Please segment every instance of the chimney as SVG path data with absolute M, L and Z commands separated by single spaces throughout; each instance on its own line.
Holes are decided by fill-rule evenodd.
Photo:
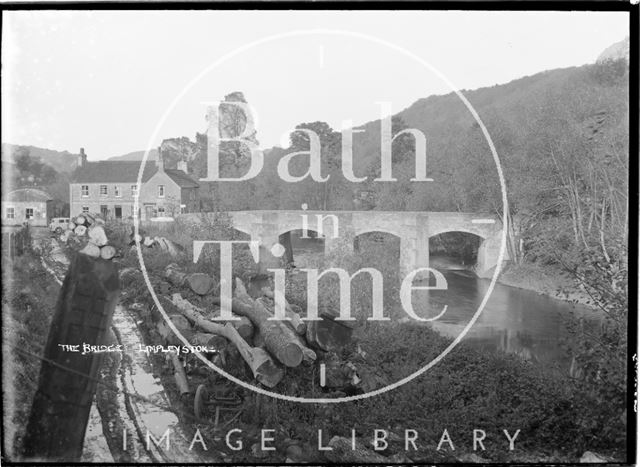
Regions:
M 87 158 L 87 157 L 85 153 L 84 148 L 80 148 L 80 153 L 78 157 L 78 167 L 83 167 L 85 164 L 86 166 Z
M 177 165 L 177 169 L 184 172 L 186 174 L 188 174 L 188 171 L 187 162 L 183 160 L 179 160 Z
M 164 162 L 163 158 L 161 154 L 158 154 L 158 159 L 157 157 L 156 165 L 159 171 L 164 171 Z

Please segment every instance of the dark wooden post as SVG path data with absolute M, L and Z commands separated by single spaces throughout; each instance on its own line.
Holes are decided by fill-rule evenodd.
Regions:
M 34 397 L 23 446 L 24 458 L 51 461 L 80 461 L 85 432 L 95 391 L 98 372 L 104 354 L 93 352 L 82 355 L 83 345 L 105 345 L 120 290 L 117 266 L 111 261 L 96 259 L 77 253 L 73 259 L 62 286 L 49 333 L 39 377 L 38 388 Z M 79 352 L 66 351 L 58 344 L 79 345 Z
M 290 264 L 294 262 L 293 249 L 292 247 L 291 232 L 287 232 L 280 235 L 279 238 L 279 243 L 285 247 L 285 252 L 284 259 L 286 264 Z

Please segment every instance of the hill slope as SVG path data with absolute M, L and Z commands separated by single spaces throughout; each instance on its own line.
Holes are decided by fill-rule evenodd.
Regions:
M 13 162 L 13 156 L 16 152 L 23 151 L 27 151 L 32 159 L 38 159 L 43 163 L 53 167 L 56 171 L 69 173 L 73 171 L 77 165 L 78 154 L 67 151 L 59 151 L 27 145 L 17 145 L 3 142 L 2 146 L 1 161 L 10 163 Z
M 105 160 L 116 161 L 141 161 L 145 153 L 144 149 L 143 150 L 135 151 L 123 155 L 117 156 L 113 156 Z M 149 153 L 149 160 L 153 160 L 157 159 L 157 155 L 158 153 L 157 149 L 152 149 Z

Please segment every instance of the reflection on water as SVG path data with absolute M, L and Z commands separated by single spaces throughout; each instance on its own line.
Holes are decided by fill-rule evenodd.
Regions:
M 496 283 L 488 300 L 477 320 L 463 339 L 480 348 L 491 350 L 500 350 L 518 355 L 527 360 L 540 363 L 549 369 L 556 368 L 567 372 L 571 365 L 571 358 L 566 349 L 572 338 L 566 325 L 577 318 L 585 318 L 586 323 L 599 323 L 596 313 L 590 308 L 558 300 L 530 291 Z M 477 278 L 469 265 L 461 265 L 456 259 L 434 255 L 430 260 L 430 266 L 443 273 L 447 281 L 447 291 L 414 291 L 412 297 L 413 308 L 420 317 L 433 317 L 440 313 L 444 306 L 448 306 L 446 313 L 436 321 L 418 324 L 428 326 L 446 336 L 457 337 L 477 311 L 489 288 L 490 280 Z M 299 268 L 309 265 L 324 254 L 322 240 L 304 240 L 293 237 L 295 261 Z
M 587 307 L 556 300 L 531 291 L 511 287 L 496 283 L 494 288 L 484 308 L 464 339 L 479 347 L 489 349 L 497 349 L 520 355 L 524 359 L 535 361 L 557 368 L 569 369 L 570 359 L 564 347 L 570 337 L 567 327 L 568 320 L 578 316 L 595 319 L 593 311 Z M 478 309 L 490 285 L 490 280 L 477 278 L 472 272 L 459 270 L 441 270 L 447 280 L 448 289 L 444 291 L 413 291 L 413 302 L 416 313 L 424 317 L 434 316 L 447 304 L 449 310 L 438 320 L 427 324 L 443 335 L 457 337 Z

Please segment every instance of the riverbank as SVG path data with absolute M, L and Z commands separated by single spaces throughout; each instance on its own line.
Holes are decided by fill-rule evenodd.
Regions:
M 512 287 L 533 291 L 550 297 L 555 299 L 583 305 L 593 307 L 592 300 L 588 293 L 580 288 L 572 278 L 558 268 L 553 266 L 542 266 L 530 263 L 515 265 L 511 264 L 507 265 L 498 278 L 499 283 Z
M 187 438 L 192 439 L 198 429 L 209 449 L 203 455 L 214 451 L 229 462 L 283 463 L 291 451 L 298 451 L 299 459 L 312 463 L 326 462 L 325 452 L 318 448 L 318 430 L 322 430 L 322 446 L 333 436 L 350 438 L 353 430 L 361 444 L 370 446 L 372 434 L 379 429 L 388 433 L 389 445 L 381 454 L 401 462 L 577 462 L 586 450 L 593 450 L 609 458 L 622 459 L 624 454 L 623 422 L 603 415 L 612 413 L 607 403 L 594 395 L 591 386 L 512 355 L 475 347 L 469 342 L 462 342 L 439 363 L 422 375 L 388 393 L 350 403 L 315 406 L 268 398 L 239 387 L 207 369 L 189 362 L 187 370 L 191 389 L 202 385 L 226 398 L 232 395 L 243 403 L 217 418 L 212 405 L 196 423 L 191 417 L 181 417 Z M 451 344 L 451 340 L 428 328 L 401 324 L 366 322 L 359 329 L 352 345 L 342 351 L 341 358 L 353 364 L 358 378 L 358 388 L 366 392 L 385 387 L 419 370 Z M 132 268 L 123 284 L 123 303 L 139 310 L 140 329 L 147 342 L 154 342 L 155 326 L 151 317 L 152 303 L 141 274 L 136 273 L 137 255 L 128 250 L 121 260 L 123 269 Z M 287 379 L 275 389 L 280 394 L 308 397 L 336 397 L 335 391 L 318 386 L 318 367 L 301 366 L 287 371 Z M 163 282 L 162 273 L 172 259 L 158 249 L 147 249 L 142 252 L 155 289 L 168 296 L 173 290 Z M 179 394 L 171 367 L 157 361 L 155 366 L 174 407 L 182 414 L 193 408 L 193 394 L 188 397 Z M 373 263 L 379 268 L 396 268 L 397 260 L 390 249 L 379 248 L 351 267 L 360 267 Z M 299 277 L 301 288 L 287 288 L 287 300 L 303 308 L 306 302 L 303 276 Z M 261 452 L 261 429 L 273 438 L 277 450 Z M 408 429 L 417 432 L 416 449 L 405 450 L 403 439 Z M 225 434 L 235 429 L 231 442 L 242 440 L 243 448 L 238 451 L 226 445 Z M 201 268 L 198 272 L 210 272 L 206 263 L 190 264 L 189 258 L 178 258 L 184 267 Z M 474 430 L 486 435 L 484 446 L 474 449 Z M 249 383 L 255 383 L 243 367 L 238 367 L 237 377 Z M 325 303 L 335 299 L 337 288 L 329 288 L 322 297 Z M 512 436 L 520 429 L 512 451 L 503 430 Z M 353 298 L 361 306 L 366 305 L 361 294 Z M 286 282 L 292 286 L 297 283 L 294 273 Z M 452 442 L 442 441 L 445 429 Z M 288 449 L 293 442 L 300 449 Z

